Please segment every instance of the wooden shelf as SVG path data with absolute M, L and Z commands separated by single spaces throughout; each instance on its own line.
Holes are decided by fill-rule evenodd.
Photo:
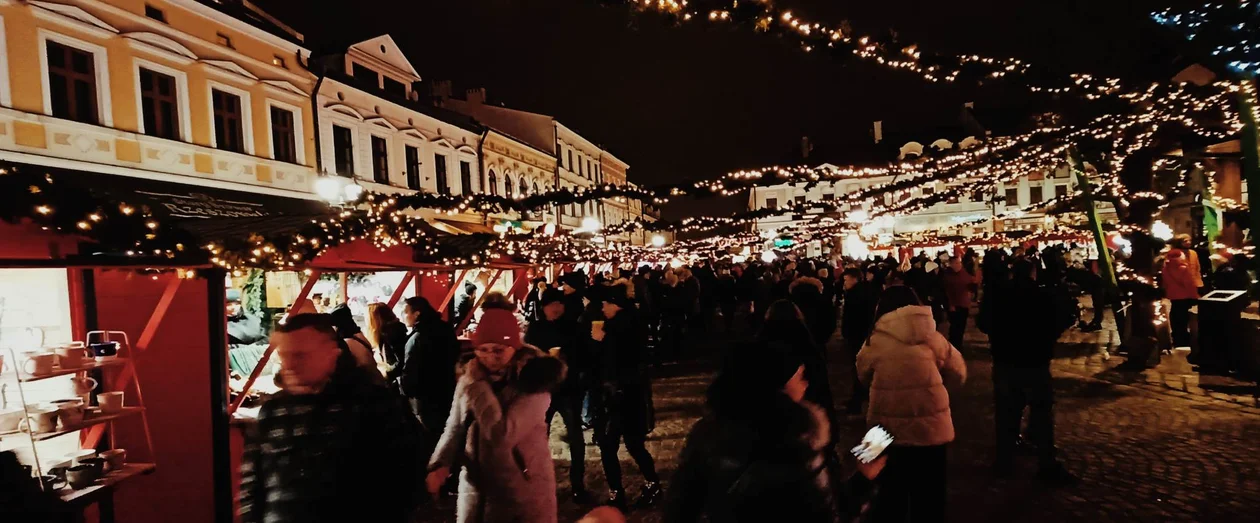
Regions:
M 80 372 L 93 370 L 113 366 L 125 365 L 129 361 L 124 358 L 115 358 L 110 360 L 100 361 L 85 361 L 85 364 L 77 368 L 68 368 L 54 367 L 53 371 L 47 374 L 33 375 L 29 375 L 23 372 L 18 374 L 19 378 L 22 383 L 37 381 L 50 378 L 74 374 Z
M 30 438 L 36 441 L 42 441 L 83 430 L 89 427 L 140 413 L 144 411 L 144 407 L 126 407 L 120 412 L 108 414 L 99 414 L 89 418 L 85 418 L 82 424 L 78 426 L 66 429 L 61 429 L 56 431 L 36 433 L 32 435 L 25 432 L 13 432 L 3 435 L 3 437 L 13 437 Z
M 156 468 L 156 464 L 137 464 L 129 463 L 124 465 L 123 470 L 113 471 L 108 473 L 86 488 L 75 490 L 67 486 L 57 492 L 63 501 L 76 506 L 85 506 L 97 501 L 98 497 L 109 492 L 113 488 L 123 482 L 138 476 L 153 473 Z

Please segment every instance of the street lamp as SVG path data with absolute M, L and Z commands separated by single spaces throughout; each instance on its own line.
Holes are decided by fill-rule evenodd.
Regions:
M 315 191 L 321 198 L 333 204 L 340 204 L 357 200 L 362 193 L 362 187 L 351 180 L 337 176 L 322 176 L 315 183 Z
M 593 232 L 602 229 L 602 224 L 597 218 L 591 217 L 586 217 L 581 220 L 581 225 L 577 232 Z
M 661 234 L 657 234 L 652 236 L 651 241 L 652 246 L 659 248 L 664 246 L 666 242 L 665 238 Z

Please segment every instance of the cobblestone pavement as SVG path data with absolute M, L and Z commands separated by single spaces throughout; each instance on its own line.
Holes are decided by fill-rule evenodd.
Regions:
M 1012 479 L 998 480 L 991 475 L 993 406 L 990 361 L 983 335 L 972 331 L 963 350 L 969 369 L 968 383 L 951 398 L 958 440 L 950 446 L 949 520 L 970 522 L 1241 521 L 1253 520 L 1260 505 L 1260 414 L 1251 406 L 1187 392 L 1172 395 L 1163 384 L 1147 384 L 1143 379 L 1127 384 L 1108 381 L 1104 366 L 1076 363 L 1071 355 L 1055 363 L 1057 441 L 1066 466 L 1083 480 L 1078 486 L 1060 489 L 1047 488 L 1034 481 L 1035 465 L 1030 457 Z M 667 485 L 690 427 L 702 412 L 702 394 L 712 374 L 702 358 L 696 363 L 663 367 L 654 385 L 658 425 L 648 444 Z M 560 482 L 560 522 L 575 521 L 584 510 L 568 500 L 568 452 L 558 433 L 563 429 L 558 418 L 551 439 Z M 833 388 L 842 401 L 849 391 L 839 342 L 829 345 Z M 597 449 L 587 446 L 587 484 L 592 492 L 603 494 L 604 480 Z M 837 430 L 840 442 L 857 442 L 867 427 L 862 418 L 848 417 Z M 629 492 L 633 499 L 643 484 L 631 459 L 621 451 Z M 657 511 L 636 511 L 629 516 L 632 522 L 660 522 Z M 420 521 L 453 521 L 449 507 L 442 513 L 428 513 Z

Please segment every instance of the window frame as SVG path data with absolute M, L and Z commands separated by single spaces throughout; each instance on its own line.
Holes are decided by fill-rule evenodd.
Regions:
M 0 106 L 7 107 L 12 107 L 10 78 L 9 73 L 7 46 L 7 40 L 4 17 L 0 15 Z M 46 46 L 44 51 L 46 54 Z
M 1040 203 L 1045 201 L 1044 187 L 1041 185 L 1034 184 L 1030 185 L 1030 189 L 1029 193 L 1030 197 L 1030 205 Z
M 384 185 L 392 185 L 390 178 L 390 140 L 389 136 L 368 132 L 371 173 L 370 181 Z M 383 166 L 380 165 L 381 160 L 377 156 L 377 139 L 383 144 Z
M 188 143 L 192 141 L 191 120 L 190 116 L 191 108 L 189 97 L 189 86 L 186 72 L 136 57 L 133 61 L 133 72 L 136 85 L 136 96 L 137 126 L 139 133 L 148 135 L 144 122 L 143 105 L 143 96 L 141 82 L 141 69 L 147 69 L 153 72 L 166 75 L 175 79 L 177 107 L 177 113 L 176 117 L 179 136 L 177 140 Z M 211 101 L 211 110 L 213 114 L 213 101 Z M 213 123 L 211 133 L 213 135 Z
M 330 132 L 331 148 L 333 155 L 332 161 L 333 174 L 338 176 L 347 177 L 352 179 L 357 178 L 357 162 L 355 158 L 357 149 L 357 134 L 355 126 L 340 125 L 335 122 L 330 122 Z M 346 130 L 349 138 L 349 152 L 347 157 L 349 164 L 349 172 L 343 173 L 339 168 L 340 166 L 337 160 L 337 154 L 339 149 L 337 146 L 337 128 Z
M 243 151 L 238 154 L 255 155 L 252 121 L 252 102 L 248 91 L 212 80 L 207 80 L 206 92 L 207 96 L 207 107 L 210 117 L 210 144 L 212 148 L 228 152 L 235 152 L 219 148 L 217 134 L 214 127 L 214 91 L 217 90 L 237 96 L 240 100 L 241 106 L 241 112 Z
M 407 188 L 412 190 L 419 191 L 423 190 L 423 174 L 422 176 L 423 162 L 420 160 L 421 156 L 421 149 L 418 145 L 404 142 L 404 163 Z M 414 177 L 414 184 L 412 183 Z
M 497 184 L 497 180 L 496 171 L 493 169 L 489 169 L 487 172 L 487 186 L 489 189 L 489 194 L 493 196 L 498 196 Z
M 298 106 L 267 98 L 266 105 L 267 126 L 269 133 L 269 158 L 278 161 L 285 161 L 277 159 L 275 153 L 274 124 L 272 120 L 272 108 L 279 109 L 291 113 L 293 117 L 293 135 L 295 160 L 294 164 L 301 165 L 306 165 L 304 126 L 303 113 L 302 109 Z
M 779 209 L 778 201 L 778 197 L 768 197 L 765 201 L 765 208 L 770 209 Z
M 434 151 L 434 171 L 435 193 L 443 195 L 452 195 L 449 182 L 450 170 L 450 154 L 445 154 L 438 151 Z
M 462 195 L 469 195 L 474 193 L 472 170 L 472 162 L 466 159 L 458 158 L 460 174 L 460 187 Z
M 1017 186 L 1013 187 L 1007 187 L 1004 192 L 1005 204 L 1007 206 L 1019 206 L 1019 190 Z M 1011 192 L 1014 191 L 1015 197 L 1013 200 L 1011 197 Z
M 49 41 L 90 53 L 93 57 L 94 76 L 96 80 L 95 91 L 96 96 L 98 125 L 112 128 L 113 124 L 107 49 L 102 46 L 81 40 L 45 29 L 39 28 L 37 33 L 41 78 L 40 78 L 43 100 L 43 113 L 48 116 L 53 116 L 47 45 Z
M 145 17 L 152 20 L 166 24 L 169 24 L 165 14 L 164 10 L 151 4 L 146 2 L 145 4 Z M 152 16 L 154 12 L 158 16 Z

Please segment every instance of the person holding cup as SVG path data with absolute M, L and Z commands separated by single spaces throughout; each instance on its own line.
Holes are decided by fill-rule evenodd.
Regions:
M 593 405 L 595 436 L 601 452 L 601 458 L 610 491 L 609 504 L 622 509 L 628 508 L 617 451 L 623 442 L 647 482 L 640 494 L 637 504 L 642 507 L 651 506 L 661 498 L 662 490 L 653 458 L 644 445 L 649 431 L 651 411 L 650 381 L 646 371 L 646 335 L 633 301 L 628 298 L 625 285 L 614 285 L 603 289 L 602 310 L 605 321 L 592 321 L 591 338 L 600 345 L 594 371 L 596 383 Z

